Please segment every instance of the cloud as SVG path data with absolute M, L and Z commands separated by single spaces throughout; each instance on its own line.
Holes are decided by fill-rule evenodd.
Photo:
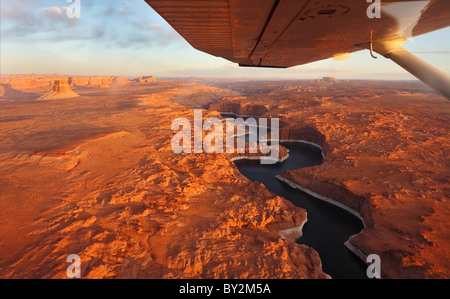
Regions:
M 64 10 L 59 7 L 53 6 L 49 7 L 42 8 L 42 12 L 48 16 L 54 19 L 59 19 L 62 17 L 63 11 Z
M 8 19 L 13 20 L 18 20 L 23 19 L 21 20 L 26 20 L 26 17 L 30 16 L 30 12 L 29 10 L 15 9 L 7 4 L 2 2 L 1 5 L 1 16 L 2 20 Z
M 32 41 L 42 43 L 60 42 L 64 40 L 77 41 L 92 41 L 96 47 L 141 48 L 155 46 L 166 46 L 177 40 L 182 40 L 178 34 L 168 26 L 163 26 L 157 16 L 145 2 L 131 1 L 122 1 L 123 7 L 127 7 L 126 12 L 124 8 L 117 7 L 118 2 L 112 1 L 81 1 L 81 19 L 72 19 L 67 16 L 67 6 L 45 5 L 48 1 L 35 0 L 31 4 L 20 0 L 1 0 L 1 17 L 2 21 L 1 32 L 2 38 L 26 43 Z M 53 5 L 61 2 L 54 0 Z M 120 14 L 121 18 L 117 19 Z
M 163 25 L 159 24 L 150 24 L 146 27 L 150 30 L 156 30 L 163 29 L 164 27 Z
M 45 7 L 41 9 L 41 14 L 37 14 L 37 18 L 43 18 L 46 23 L 47 27 L 44 27 L 44 29 L 54 28 L 54 26 L 61 26 L 59 25 L 73 27 L 77 25 L 77 21 L 73 18 L 68 18 L 68 7 L 66 6 L 59 7 L 55 6 L 51 6 L 49 7 Z
M 20 22 L 25 25 L 32 25 L 35 23 L 34 10 L 29 8 L 29 4 L 23 1 L 19 0 L 2 0 L 0 3 L 1 7 L 0 12 L 1 12 L 1 16 L 2 32 L 4 27 L 10 25 L 10 24 L 15 25 Z
M 9 40 L 17 40 L 25 42 L 29 42 L 29 39 L 36 39 L 37 37 L 45 39 L 53 34 L 57 36 L 63 31 L 76 27 L 78 25 L 75 19 L 72 19 L 67 16 L 67 6 L 55 6 L 41 7 L 30 5 L 28 2 L 26 6 L 23 1 L 17 0 L 7 0 L 1 2 L 1 23 L 2 21 L 1 32 L 2 38 Z M 39 0 L 34 3 L 34 5 L 43 4 Z

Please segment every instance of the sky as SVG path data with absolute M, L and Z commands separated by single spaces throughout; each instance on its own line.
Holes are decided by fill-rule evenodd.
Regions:
M 236 64 L 193 49 L 180 35 L 143 0 L 80 0 L 80 18 L 68 18 L 66 10 L 72 0 L 0 0 L 1 8 L 0 74 L 61 74 L 86 76 L 103 75 L 136 77 L 143 75 L 153 75 L 158 78 L 173 77 L 190 77 L 268 79 L 311 79 L 329 76 L 341 79 L 408 80 L 415 78 L 383 56 L 376 60 L 371 58 L 368 51 L 355 52 L 349 60 L 343 61 L 325 60 L 287 69 L 239 68 Z M 404 45 L 408 50 L 450 75 L 450 28 L 442 29 L 410 40 Z

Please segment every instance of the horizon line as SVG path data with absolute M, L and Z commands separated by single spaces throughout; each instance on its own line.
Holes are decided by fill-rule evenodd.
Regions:
M 70 77 L 125 77 L 129 79 L 136 79 L 143 76 L 154 77 L 159 80 L 190 80 L 194 79 L 209 80 L 217 80 L 226 81 L 235 80 L 258 81 L 303 81 L 316 80 L 326 78 L 334 78 L 338 80 L 359 81 L 377 81 L 404 82 L 422 82 L 416 78 L 408 79 L 372 79 L 350 78 L 341 78 L 333 76 L 326 76 L 310 78 L 280 78 L 246 77 L 217 77 L 193 76 L 168 76 L 146 75 L 135 75 L 131 76 L 114 74 L 114 75 L 109 74 L 107 75 L 85 75 L 75 74 L 77 75 L 69 74 L 47 73 L 22 73 L 16 74 L 12 73 L 6 74 L 1 74 L 0 72 L 0 77 L 15 76 L 44 76 L 49 77 L 53 76 Z

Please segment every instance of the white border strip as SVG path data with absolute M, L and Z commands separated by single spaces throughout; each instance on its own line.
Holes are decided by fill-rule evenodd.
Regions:
M 345 210 L 349 212 L 358 218 L 362 221 L 364 226 L 365 226 L 364 218 L 362 217 L 360 213 L 352 209 L 340 202 L 323 196 L 312 191 L 283 177 L 281 175 L 277 175 L 276 178 L 281 181 L 286 183 L 295 189 L 298 189 L 316 198 L 336 206 Z
M 306 144 L 311 145 L 320 149 L 321 150 L 322 158 L 325 159 L 325 155 L 324 152 L 323 147 L 318 144 L 311 142 L 303 140 L 280 140 L 280 144 L 284 142 L 285 143 L 302 143 Z
M 302 224 L 299 226 L 294 227 L 280 231 L 279 230 L 279 234 L 284 240 L 289 239 L 291 239 L 291 235 L 292 236 L 296 239 L 301 238 L 303 235 L 303 229 L 304 225 L 308 222 L 308 215 L 306 211 L 306 217 Z

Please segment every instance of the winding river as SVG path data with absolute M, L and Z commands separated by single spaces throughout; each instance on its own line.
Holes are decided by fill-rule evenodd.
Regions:
M 361 220 L 345 210 L 315 198 L 280 181 L 275 177 L 284 171 L 319 165 L 324 161 L 320 149 L 308 144 L 292 142 L 283 142 L 282 145 L 289 149 L 289 158 L 285 162 L 274 165 L 261 165 L 259 161 L 239 160 L 235 162 L 241 173 L 251 180 L 261 182 L 272 192 L 291 201 L 295 205 L 306 209 L 308 216 L 308 220 L 303 229 L 303 236 L 296 242 L 300 244 L 305 244 L 315 249 L 319 254 L 322 260 L 323 270 L 333 278 L 338 279 L 360 279 L 367 278 L 366 273 L 367 267 L 363 261 L 345 247 L 344 243 L 351 236 L 360 232 L 364 228 Z

